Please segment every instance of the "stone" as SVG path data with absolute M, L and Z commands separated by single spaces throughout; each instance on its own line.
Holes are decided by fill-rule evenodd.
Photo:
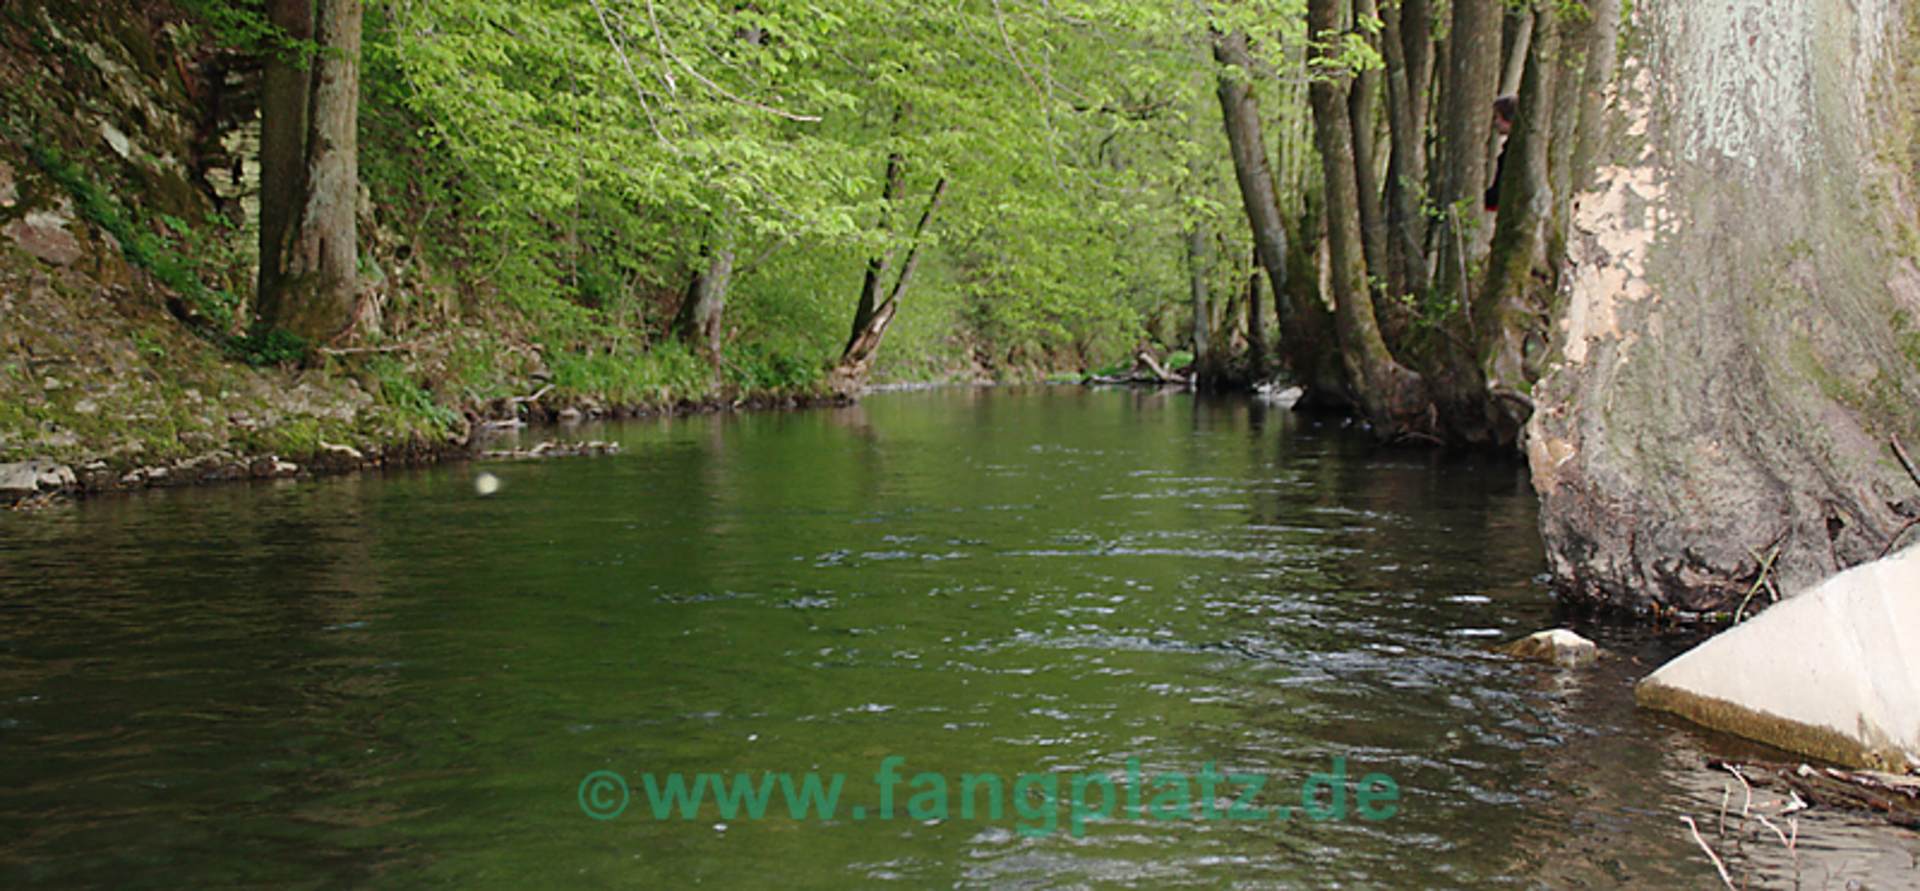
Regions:
M 1643 707 L 1669 712 L 1706 726 L 1802 754 L 1850 766 L 1898 772 L 1920 768 L 1920 546 L 1894 556 L 1855 566 L 1716 636 L 1666 664 L 1636 686 L 1636 701 Z
M 1578 668 L 1593 664 L 1598 659 L 1599 649 L 1593 642 L 1568 629 L 1554 629 L 1540 632 L 1501 647 L 1500 652 L 1517 659 L 1561 666 L 1567 668 Z
M 0 464 L 0 497 L 26 497 L 41 493 L 74 487 L 77 483 L 77 478 L 70 467 L 45 460 L 31 460 L 23 462 Z
M 84 252 L 80 242 L 65 227 L 69 220 L 63 215 L 46 211 L 34 211 L 6 225 L 0 232 L 23 250 L 41 260 L 55 266 L 67 266 L 80 259 Z
M 578 408 L 568 407 L 560 411 L 557 416 L 558 420 L 561 424 L 575 424 L 580 423 L 583 419 L 583 414 Z
M 11 208 L 19 202 L 19 195 L 17 182 L 13 168 L 5 162 L 0 162 L 0 208 Z

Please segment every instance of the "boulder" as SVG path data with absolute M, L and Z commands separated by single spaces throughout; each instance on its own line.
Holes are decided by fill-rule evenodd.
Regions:
M 67 466 L 43 460 L 31 460 L 24 462 L 0 464 L 0 498 L 17 498 L 28 497 L 44 492 L 54 491 L 75 486 L 77 481 L 73 471 Z
M 1920 546 L 1849 569 L 1682 654 L 1642 681 L 1636 688 L 1636 702 L 1645 707 L 1673 713 L 1705 726 L 1839 764 L 1898 772 L 1920 768 Z
M 1598 647 L 1591 641 L 1570 630 L 1564 629 L 1554 629 L 1536 633 L 1502 647 L 1500 652 L 1518 659 L 1557 665 L 1568 668 L 1577 668 L 1592 664 L 1598 658 Z
M 41 260 L 54 265 L 63 266 L 73 263 L 83 255 L 83 249 L 79 241 L 65 228 L 69 220 L 61 214 L 36 210 L 8 224 L 0 232 L 23 250 Z

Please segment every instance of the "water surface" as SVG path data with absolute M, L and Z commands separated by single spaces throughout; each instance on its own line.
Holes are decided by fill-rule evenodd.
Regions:
M 1360 434 L 1248 403 L 1171 394 L 1044 388 L 882 394 L 853 409 L 636 422 L 579 431 L 625 444 L 619 457 L 486 466 L 505 482 L 498 496 L 476 498 L 471 467 L 110 497 L 34 515 L 0 516 L 0 885 L 28 886 L 854 887 L 1638 887 L 1718 882 L 1678 818 L 1691 814 L 1712 832 L 1727 780 L 1701 767 L 1706 756 L 1752 752 L 1633 710 L 1629 684 L 1685 642 L 1559 616 L 1544 585 L 1533 498 L 1519 466 L 1373 448 Z M 1084 832 L 1022 833 L 1019 817 L 927 820 L 743 818 L 654 819 L 640 786 L 644 773 L 816 771 L 849 775 L 841 806 L 875 803 L 874 771 L 887 755 L 906 757 L 905 774 L 1105 774 L 1219 771 L 1271 776 L 1266 801 L 1284 803 L 1335 759 L 1396 781 L 1399 810 L 1385 821 L 1102 820 Z M 1920 838 L 1841 816 L 1803 818 L 1797 865 L 1804 887 L 1914 887 Z M 1516 665 L 1487 654 L 1491 644 L 1569 620 L 1616 654 L 1584 673 Z M 1796 863 L 1779 844 L 1721 842 L 1753 887 L 1793 887 Z M 636 800 L 617 820 L 590 820 L 578 799 L 583 776 L 601 769 L 623 774 Z

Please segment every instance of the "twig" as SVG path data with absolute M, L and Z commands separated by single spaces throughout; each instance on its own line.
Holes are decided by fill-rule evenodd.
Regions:
M 598 0 L 590 0 L 606 38 L 618 57 L 627 76 L 634 90 L 638 101 L 652 131 L 661 144 L 674 154 L 678 154 L 679 150 L 662 132 L 646 99 L 646 92 L 635 72 L 624 47 L 615 36 L 605 13 Z
M 1727 888 L 1732 889 L 1736 888 L 1722 860 L 1712 849 L 1701 835 L 1693 819 L 1688 816 L 1682 816 L 1681 820 L 1688 826 L 1695 841 L 1711 860 Z
M 509 401 L 512 403 L 529 403 L 536 402 L 553 388 L 553 384 L 548 384 L 543 386 L 534 393 L 528 396 L 520 397 L 512 397 Z
M 418 348 L 419 344 L 395 344 L 397 345 L 352 347 L 343 348 L 323 347 L 315 351 L 323 355 L 334 356 L 375 353 L 410 352 Z
M 1916 517 L 1907 521 L 1889 540 L 1877 557 L 1882 558 L 1887 556 L 1905 533 L 1920 524 L 1920 517 Z
M 1909 476 L 1916 484 L 1920 486 L 1920 470 L 1916 470 L 1914 462 L 1901 443 L 1897 435 L 1890 435 L 1890 444 L 1897 458 Z
M 1767 582 L 1769 574 L 1780 552 L 1780 546 L 1776 544 L 1764 559 L 1760 558 L 1758 552 L 1751 549 L 1748 550 L 1755 558 L 1761 560 L 1761 564 L 1758 576 L 1737 609 L 1733 620 L 1736 625 L 1740 622 L 1747 606 L 1753 597 Z M 1770 592 L 1777 602 L 1778 596 L 1770 587 Z M 1751 795 L 1749 788 L 1749 800 Z

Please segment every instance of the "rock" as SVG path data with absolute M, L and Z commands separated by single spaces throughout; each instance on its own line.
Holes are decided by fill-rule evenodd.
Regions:
M 1676 714 L 1703 725 L 1839 764 L 1899 772 L 1920 766 L 1920 593 L 1920 546 L 1847 570 L 1682 654 L 1642 681 L 1635 690 L 1639 705 Z
M 559 423 L 564 424 L 576 424 L 582 421 L 584 415 L 578 408 L 568 407 L 560 411 L 557 416 Z
M 0 209 L 14 207 L 18 202 L 19 198 L 18 187 L 13 168 L 4 162 L 0 162 Z
M 1540 632 L 1501 647 L 1500 652 L 1518 659 L 1562 666 L 1568 668 L 1577 668 L 1592 664 L 1597 660 L 1599 649 L 1593 642 L 1570 630 L 1564 629 L 1554 629 Z
M 4 235 L 28 253 L 45 262 L 59 266 L 69 265 L 79 259 L 84 253 L 79 241 L 65 228 L 68 219 L 60 214 L 43 211 L 34 211 L 0 229 L 0 235 Z
M 130 141 L 126 134 L 116 127 L 111 122 L 101 121 L 100 128 L 102 136 L 112 151 L 124 160 L 132 160 L 132 151 Z
M 31 460 L 24 462 L 0 464 L 0 497 L 25 497 L 75 486 L 78 480 L 70 467 L 45 460 Z

